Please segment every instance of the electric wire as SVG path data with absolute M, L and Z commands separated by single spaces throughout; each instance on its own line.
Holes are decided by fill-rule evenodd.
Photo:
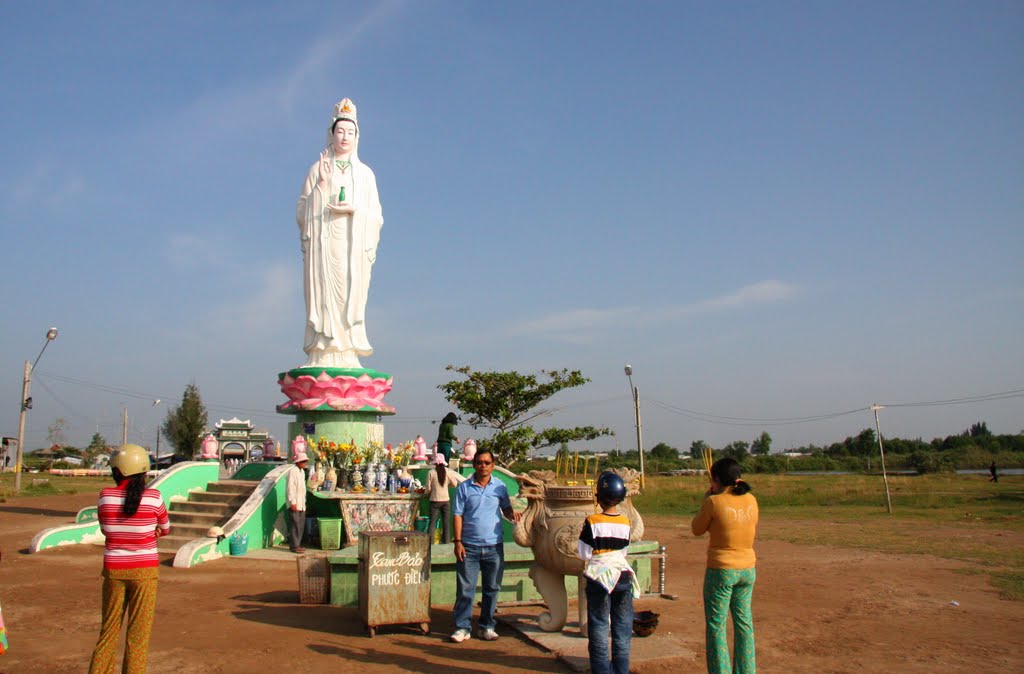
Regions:
M 726 415 L 697 411 L 647 397 L 643 401 L 665 412 L 706 423 L 728 426 L 786 426 L 827 421 L 870 410 L 869 406 L 805 416 L 785 417 L 749 417 Z M 1020 398 L 1024 397 L 1024 388 L 971 396 L 961 396 L 949 399 L 888 403 L 882 403 L 883 408 L 916 408 L 977 403 Z M 171 395 L 140 392 L 124 387 L 97 383 L 39 371 L 37 377 L 59 381 L 92 390 L 137 399 L 151 400 L 155 398 L 174 399 Z M 280 419 L 280 415 L 263 410 L 203 401 L 207 409 L 216 412 L 238 413 L 261 419 Z M 570 403 L 543 410 L 536 415 L 548 417 L 566 410 L 607 404 L 622 401 L 623 395 L 594 400 Z M 396 416 L 389 419 L 389 423 L 402 425 L 430 423 L 435 426 L 439 420 L 424 416 L 410 417 Z M 64 407 L 73 412 L 50 388 L 40 381 L 40 385 Z M 628 398 L 633 398 L 630 387 Z M 74 417 L 85 418 L 74 412 Z
M 962 397 L 944 400 L 903 403 L 890 403 L 881 405 L 884 407 L 899 408 L 897 407 L 922 407 L 964 404 L 994 400 L 1000 400 L 1024 397 L 1024 389 L 1017 389 L 1003 392 L 966 397 Z

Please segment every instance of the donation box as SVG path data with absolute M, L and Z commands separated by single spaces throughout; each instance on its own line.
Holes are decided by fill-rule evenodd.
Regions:
M 427 533 L 410 531 L 360 531 L 358 543 L 358 598 L 360 615 L 369 637 L 373 637 L 378 627 L 384 625 L 417 623 L 425 636 L 430 630 L 430 545 Z

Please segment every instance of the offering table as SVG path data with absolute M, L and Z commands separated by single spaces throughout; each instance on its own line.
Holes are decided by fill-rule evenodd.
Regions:
M 393 494 L 386 492 L 359 492 L 335 490 L 333 491 L 308 491 L 307 508 L 316 517 L 340 517 L 343 521 L 345 532 L 345 546 L 357 545 L 359 531 L 413 531 L 422 495 L 413 492 Z

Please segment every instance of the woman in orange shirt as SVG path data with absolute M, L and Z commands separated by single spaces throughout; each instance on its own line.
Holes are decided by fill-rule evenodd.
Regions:
M 703 592 L 706 623 L 706 651 L 707 671 L 711 674 L 754 674 L 756 670 L 751 600 L 756 576 L 753 545 L 758 519 L 758 505 L 748 484 L 742 480 L 740 464 L 733 459 L 726 458 L 716 461 L 711 468 L 711 484 L 700 511 L 692 523 L 692 532 L 698 536 L 710 532 Z M 730 612 L 733 620 L 735 669 L 731 665 L 725 626 Z

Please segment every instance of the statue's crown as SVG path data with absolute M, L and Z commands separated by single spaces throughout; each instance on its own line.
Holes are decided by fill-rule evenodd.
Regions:
M 357 112 L 355 104 L 348 98 L 345 98 L 336 104 L 335 103 L 332 123 L 340 118 L 345 118 L 353 121 L 357 121 Z

